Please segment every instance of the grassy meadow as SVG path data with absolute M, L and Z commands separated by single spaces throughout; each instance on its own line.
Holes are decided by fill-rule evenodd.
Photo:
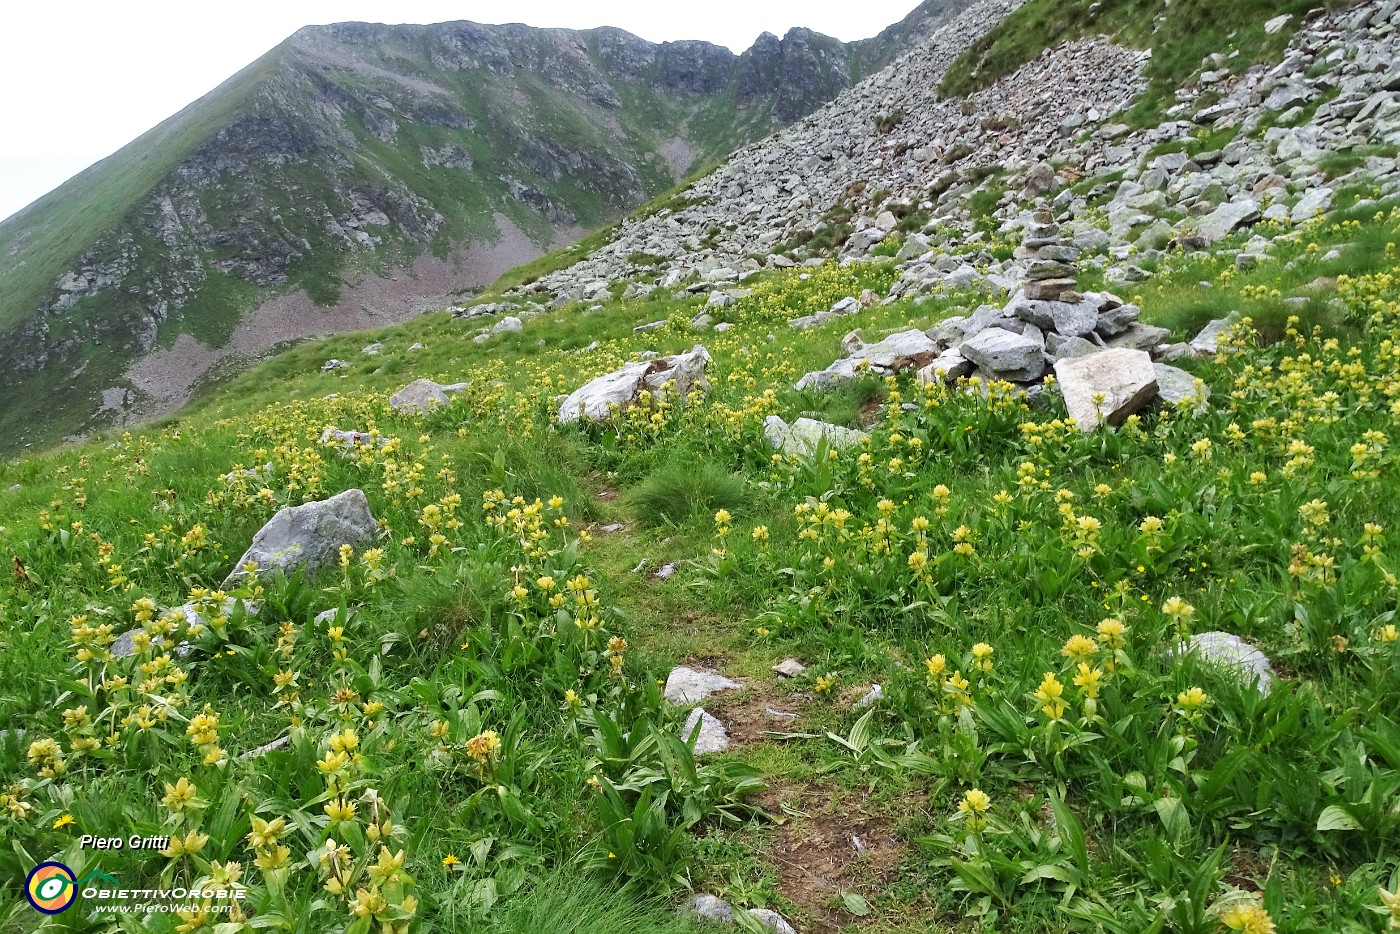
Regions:
M 695 932 L 675 909 L 691 891 L 779 911 L 801 932 L 1378 932 L 1400 925 L 1400 651 L 1393 538 L 1400 523 L 1393 444 L 1400 403 L 1400 207 L 1370 201 L 1294 229 L 1261 224 L 1274 258 L 1239 272 L 1230 255 L 1169 255 L 1122 295 L 1181 338 L 1234 309 L 1244 316 L 1216 357 L 1184 363 L 1211 393 L 1208 408 L 1152 406 L 1115 431 L 1080 433 L 1053 391 L 1028 401 L 1004 385 L 933 385 L 869 376 L 833 394 L 797 393 L 792 383 L 836 358 L 842 334 L 858 325 L 867 339 L 974 308 L 980 296 L 955 293 L 881 306 L 802 332 L 785 322 L 895 281 L 894 260 L 761 273 L 715 331 L 691 326 L 703 300 L 679 294 L 529 317 L 522 332 L 475 343 L 471 326 L 434 314 L 392 330 L 306 343 L 224 383 L 164 422 L 0 466 L 0 850 L 0 931 Z M 323 573 L 220 586 L 255 533 L 277 510 L 354 488 L 366 491 L 382 535 Z M 238 884 L 247 897 L 178 914 L 102 919 L 80 904 L 45 920 L 24 902 L 20 881 L 43 860 L 116 874 L 126 886 Z M 652 396 L 601 426 L 557 426 L 557 397 L 647 351 L 676 352 L 701 343 L 713 356 L 708 394 Z M 706 704 L 730 728 L 731 751 L 696 760 L 660 687 L 679 663 L 715 669 L 743 684 Z M 1183 638 L 1220 629 L 1261 647 L 1279 674 L 1268 694 L 1180 650 Z M 803 458 L 775 453 L 762 432 L 768 415 L 818 417 L 869 432 L 860 446 Z M 418 376 L 469 386 L 423 417 L 394 413 L 387 396 Z M 79 835 L 170 835 L 165 851 L 111 854 L 80 848 Z M 369 431 L 378 441 L 349 450 L 319 443 L 325 427 Z M 138 654 L 114 659 L 112 641 L 134 628 Z M 807 671 L 782 680 L 769 667 L 791 656 Z M 199 627 L 169 610 L 191 601 L 204 612 Z

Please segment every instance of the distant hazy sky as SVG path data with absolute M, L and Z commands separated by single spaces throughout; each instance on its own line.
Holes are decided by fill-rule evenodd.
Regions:
M 11 0 L 0 13 L 0 216 L 1 220 L 190 103 L 304 25 L 346 21 L 429 23 L 456 20 L 580 28 L 608 25 L 621 27 L 652 41 L 701 38 L 743 52 L 763 30 L 781 34 L 792 26 L 806 26 L 847 41 L 874 35 L 912 10 L 919 0 L 864 0 L 858 3 L 809 0 L 517 0 L 502 2 L 426 0 L 180 0 L 174 3 L 151 0 Z

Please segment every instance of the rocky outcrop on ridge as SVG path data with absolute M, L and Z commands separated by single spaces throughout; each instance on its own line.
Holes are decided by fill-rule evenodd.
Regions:
M 983 289 L 992 297 L 1008 295 L 1024 272 L 1019 260 L 999 260 L 983 249 L 992 238 L 1024 230 L 1036 206 L 1048 207 L 1084 261 L 1126 287 L 1146 277 L 1138 264 L 1168 248 L 1201 249 L 1263 218 L 1297 225 L 1330 208 L 1340 179 L 1328 180 L 1318 163 L 1326 154 L 1400 143 L 1400 13 L 1395 4 L 1372 0 L 1353 9 L 1271 26 L 1298 29 L 1282 62 L 1245 67 L 1223 52 L 1210 56 L 1158 126 L 1136 131 L 1119 120 L 1144 86 L 1142 74 L 1150 53 L 1122 48 L 1101 37 L 1067 43 L 969 99 L 938 100 L 934 88 L 954 57 L 1017 5 L 1013 0 L 987 0 L 971 5 L 895 63 L 793 127 L 736 154 L 730 162 L 686 191 L 690 205 L 625 224 L 612 242 L 570 268 L 546 276 L 507 298 L 515 306 L 588 299 L 599 284 L 628 280 L 631 295 L 653 288 L 720 290 L 760 269 L 798 264 L 808 255 L 863 260 L 900 233 L 901 274 L 886 301 L 943 289 Z M 1400 187 L 1394 156 L 1358 156 L 1356 173 L 1376 180 L 1384 194 Z M 1261 238 L 1240 249 L 1242 264 L 1268 262 L 1268 243 Z M 1202 150 L 1197 138 L 1210 132 L 1229 139 L 1216 150 Z M 629 260 L 641 252 L 662 262 L 640 268 Z M 991 214 L 975 212 L 993 194 Z

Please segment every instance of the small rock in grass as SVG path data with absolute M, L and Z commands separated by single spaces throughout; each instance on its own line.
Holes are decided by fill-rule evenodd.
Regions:
M 721 722 L 702 708 L 694 708 L 687 718 L 681 732 L 682 739 L 688 742 L 699 724 L 699 732 L 695 740 L 694 753 L 697 757 L 726 751 L 730 747 L 727 731 Z
M 671 703 L 681 705 L 701 702 L 717 692 L 739 688 L 740 684 L 713 672 L 700 671 L 685 667 L 677 667 L 669 673 L 664 691 L 665 699 Z
M 871 690 L 854 704 L 854 709 L 864 709 L 870 707 L 883 698 L 883 690 L 879 683 L 872 684 Z
M 241 754 L 237 757 L 239 761 L 247 761 L 263 757 L 270 752 L 286 747 L 289 742 L 289 737 L 284 735 L 268 743 Z
M 1270 693 L 1276 675 L 1268 658 L 1256 648 L 1235 635 L 1219 630 L 1192 635 L 1187 649 L 1203 660 L 1232 671 L 1247 683 L 1254 684 L 1262 695 Z
M 797 660 L 793 658 L 789 658 L 772 667 L 772 671 L 786 678 L 794 678 L 798 677 L 805 672 L 806 668 Z
M 794 928 L 778 913 L 770 909 L 749 909 L 749 915 L 774 934 L 797 934 Z
M 702 920 L 729 925 L 733 923 L 733 910 L 729 904 L 716 896 L 705 894 L 698 894 L 688 900 L 682 911 L 683 914 L 695 916 Z

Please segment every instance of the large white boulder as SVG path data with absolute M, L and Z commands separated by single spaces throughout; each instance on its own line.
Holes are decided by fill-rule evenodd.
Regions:
M 1057 387 L 1065 401 L 1068 412 L 1082 432 L 1093 432 L 1104 424 L 1119 426 L 1129 416 L 1149 403 L 1158 394 L 1158 385 L 1151 355 L 1145 351 L 1122 348 L 1071 358 L 1061 358 L 1054 366 Z
M 703 346 L 697 345 L 690 351 L 673 356 L 629 363 L 617 370 L 594 379 L 568 396 L 560 406 L 558 417 L 561 424 L 582 421 L 601 422 L 607 420 L 615 409 L 626 409 L 633 405 L 644 390 L 657 395 L 663 393 L 668 383 L 677 395 L 685 398 L 695 387 L 705 391 L 710 387 L 703 373 L 712 359 Z
M 446 385 L 439 384 L 432 380 L 419 378 L 415 380 L 391 396 L 389 400 L 390 406 L 397 412 L 409 414 L 425 414 L 437 406 L 446 405 L 450 400 L 450 394 L 466 387 L 465 383 Z

